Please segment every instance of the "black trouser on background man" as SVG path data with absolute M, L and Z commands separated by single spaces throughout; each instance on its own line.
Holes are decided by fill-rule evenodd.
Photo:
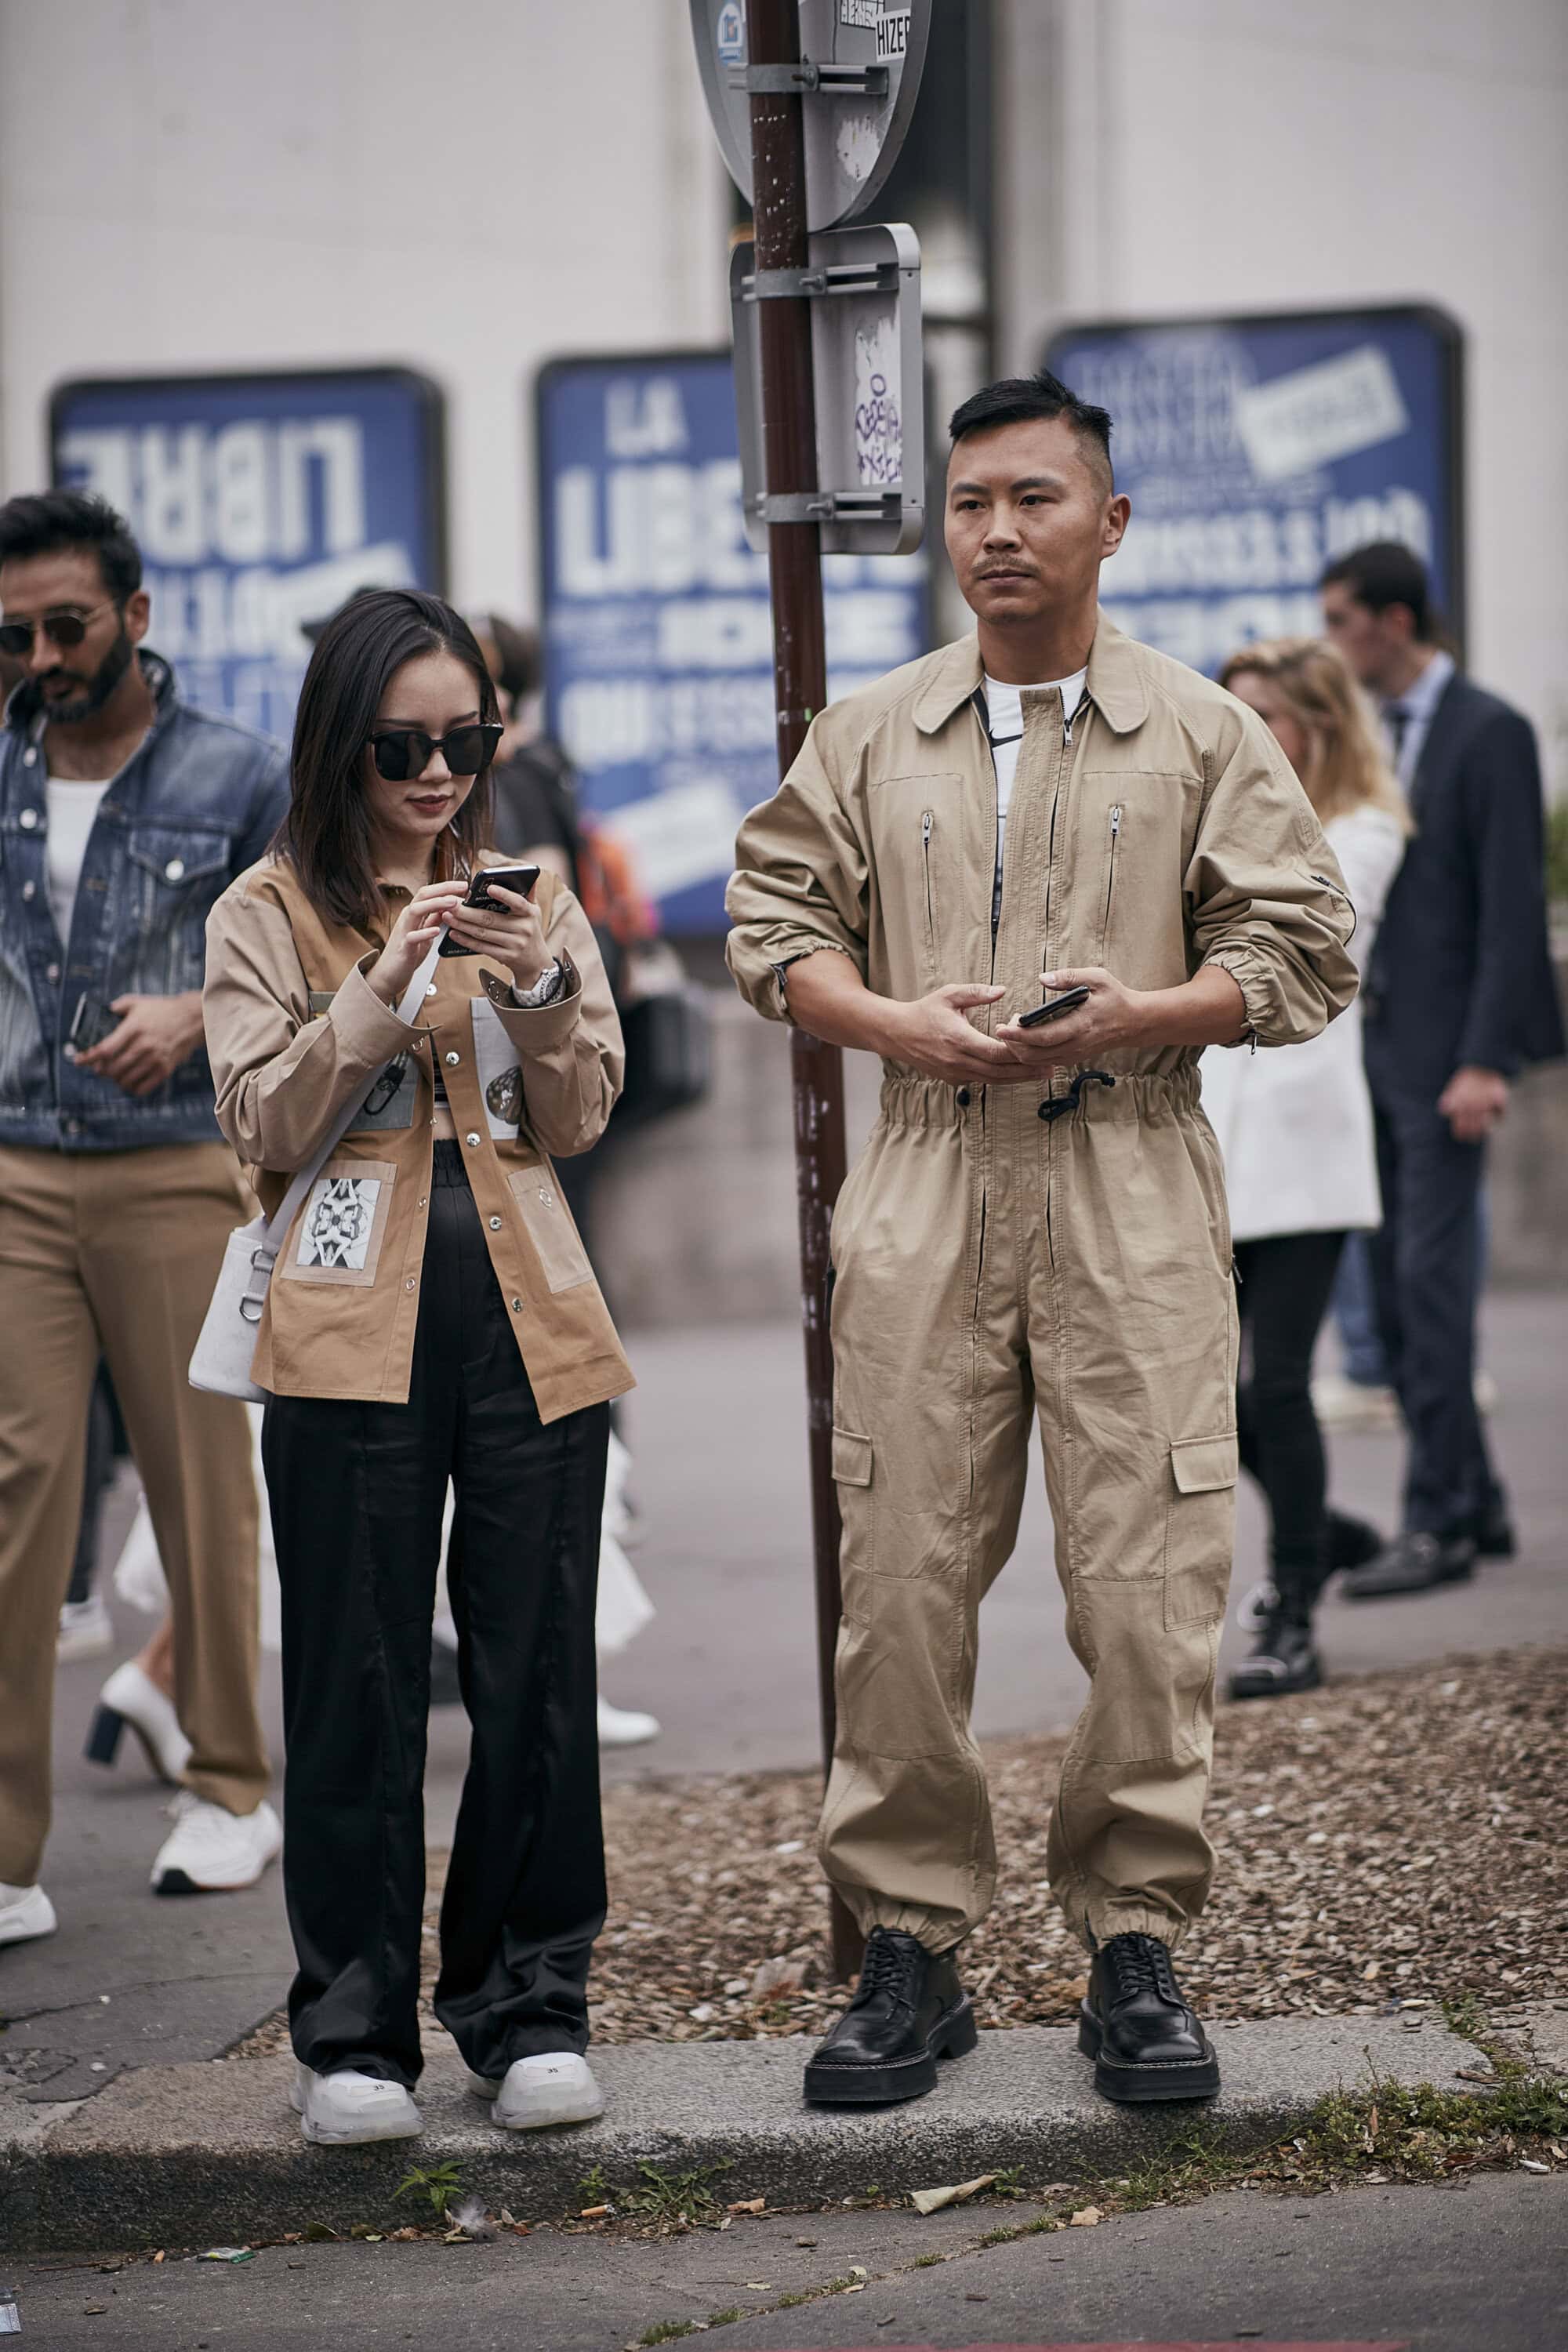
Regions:
M 1372 1237 L 1372 1264 L 1384 1349 L 1409 1436 L 1403 1521 L 1407 1532 L 1453 1538 L 1476 1538 L 1501 1502 L 1474 1396 L 1475 1330 L 1478 1293 L 1477 1218 L 1485 1155 L 1484 1143 L 1458 1141 L 1431 1099 L 1373 1087 L 1377 1150 L 1384 1223 Z
M 595 1604 L 608 1420 L 604 1405 L 541 1423 L 455 1142 L 437 1142 L 418 1324 L 406 1406 L 277 1396 L 268 1405 L 263 1445 L 281 1586 L 286 1742 L 284 1879 L 299 1966 L 289 2004 L 294 2051 L 317 2074 L 348 2067 L 413 2087 L 421 2066 L 416 2012 L 425 1878 L 423 1791 L 432 1612 L 447 1479 L 457 1491 L 447 1571 L 472 1743 L 444 1895 L 436 2011 L 475 2074 L 498 2080 L 516 2059 L 587 2045 L 587 1967 L 605 1908 L 595 1716 Z

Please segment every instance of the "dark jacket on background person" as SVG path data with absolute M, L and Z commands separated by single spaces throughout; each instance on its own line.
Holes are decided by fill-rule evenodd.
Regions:
M 146 650 L 139 656 L 155 702 L 150 730 L 105 793 L 84 855 L 68 941 L 58 938 L 47 884 L 47 764 L 42 702 L 36 685 L 26 681 L 11 695 L 0 740 L 0 1145 L 89 1152 L 219 1140 L 209 1059 L 200 1047 L 153 1094 L 138 1098 L 65 1056 L 73 1013 L 83 994 L 107 1004 L 125 993 L 163 997 L 203 988 L 207 913 L 230 882 L 262 856 L 288 803 L 287 753 L 270 739 L 183 703 L 169 664 Z
M 1528 719 L 1498 697 L 1456 674 L 1438 702 L 1417 763 L 1411 796 L 1415 830 L 1390 892 L 1363 992 L 1366 1062 L 1374 1093 L 1436 1098 L 1458 1068 L 1473 1065 L 1513 1077 L 1523 1064 L 1562 1056 L 1565 1038 L 1548 945 L 1544 897 L 1542 794 L 1535 734 Z

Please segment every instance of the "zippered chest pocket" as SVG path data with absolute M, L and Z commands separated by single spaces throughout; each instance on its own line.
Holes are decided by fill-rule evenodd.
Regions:
M 938 966 L 938 941 L 935 884 L 932 869 L 932 847 L 936 824 L 935 812 L 928 808 L 921 814 L 921 846 L 922 877 L 925 912 L 925 948 L 928 969 L 934 982 Z
M 1107 853 L 1098 950 L 1095 961 L 1102 966 L 1105 962 L 1117 875 L 1118 856 L 1125 816 L 1125 806 L 1118 801 L 1110 809 L 1107 821 Z

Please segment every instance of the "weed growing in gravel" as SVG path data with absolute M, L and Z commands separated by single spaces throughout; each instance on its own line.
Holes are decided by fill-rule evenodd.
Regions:
M 445 2221 L 450 2202 L 460 2191 L 461 2184 L 457 2161 L 449 2160 L 429 2169 L 412 2168 L 394 2192 L 395 2201 L 408 2194 L 424 2194 L 427 2199 L 433 2212 L 438 2220 Z

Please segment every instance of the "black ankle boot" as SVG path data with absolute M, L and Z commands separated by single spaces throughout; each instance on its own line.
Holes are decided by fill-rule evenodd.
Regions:
M 1215 2096 L 1220 2088 L 1217 2058 L 1197 2018 L 1185 2002 L 1173 1976 L 1168 1947 L 1161 1939 L 1142 1933 L 1126 1933 L 1110 1937 L 1093 1956 L 1088 1996 L 1080 2005 L 1079 2050 L 1095 2060 L 1095 2087 L 1104 2096 L 1121 2103 L 1149 2103 Z
M 869 1933 L 858 1987 L 850 2005 L 807 2063 L 804 2094 L 808 2103 L 831 2105 L 884 2104 L 922 2095 L 936 2085 L 938 2058 L 961 2056 L 974 2049 L 977 2036 L 970 2001 L 959 1980 L 953 1954 L 933 1956 L 910 1934 L 878 1927 Z
M 1274 1696 L 1317 1688 L 1323 1677 L 1308 1613 L 1281 1601 L 1271 1610 L 1257 1635 L 1251 1654 L 1230 1675 L 1228 1688 L 1232 1700 Z

